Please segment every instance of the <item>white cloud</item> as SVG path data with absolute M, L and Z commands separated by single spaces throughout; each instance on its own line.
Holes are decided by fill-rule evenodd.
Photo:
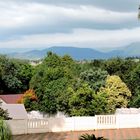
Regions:
M 65 7 L 52 5 L 35 3 L 15 3 L 9 2 L 5 7 L 4 3 L 0 3 L 0 28 L 16 28 L 30 26 L 40 25 L 45 24 L 46 26 L 47 27 L 55 25 L 56 26 L 65 23 L 69 24 L 69 22 L 73 23 L 79 21 L 86 22 L 105 23 L 113 23 L 115 24 L 125 22 L 136 19 L 137 13 L 133 12 L 117 12 L 99 8 L 92 6 L 85 5 L 85 6 L 82 5 L 74 7 Z
M 83 0 L 81 5 L 79 0 L 76 5 L 73 0 L 72 4 L 67 4 L 63 1 L 64 3 L 58 5 L 58 2 L 55 6 L 55 0 L 50 5 L 48 2 L 40 3 L 39 0 L 34 1 L 30 0 L 29 1 L 25 0 L 7 0 L 3 1 L 0 1 L 0 47 L 38 47 L 42 45 L 50 46 L 57 45 L 73 46 L 86 47 L 114 47 L 119 46 L 126 45 L 130 43 L 140 41 L 139 37 L 140 33 L 140 29 L 139 24 L 137 21 L 137 11 L 133 10 L 119 11 L 107 9 L 107 7 L 116 6 L 111 0 L 107 0 L 111 2 L 111 5 L 103 7 L 104 6 L 96 6 L 101 4 L 106 5 L 105 2 L 97 2 L 100 0 L 94 0 L 94 2 L 89 0 L 87 4 Z M 133 3 L 129 1 L 129 7 L 131 7 L 130 3 Z M 134 7 L 137 2 L 133 4 L 133 8 Z M 129 29 L 123 29 L 127 27 Z M 121 2 L 118 3 L 121 5 Z M 93 3 L 90 5 L 88 4 Z
M 140 36 L 140 28 L 133 28 L 135 29 L 131 29 L 113 30 L 97 30 L 79 29 L 75 29 L 72 33 L 68 34 L 63 33 L 51 34 L 33 35 L 29 36 L 25 36 L 18 40 L 13 40 L 0 42 L 0 47 L 14 47 L 12 46 L 21 47 L 35 47 L 39 48 L 39 46 L 47 46 L 45 47 L 56 45 L 64 45 L 68 46 L 68 45 L 84 47 L 107 47 L 119 47 L 123 45 L 127 45 L 131 43 L 140 41 L 139 34 Z

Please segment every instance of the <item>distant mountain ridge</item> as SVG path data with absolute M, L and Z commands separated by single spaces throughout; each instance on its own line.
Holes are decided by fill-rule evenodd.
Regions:
M 41 50 L 33 50 L 25 52 L 12 53 L 8 53 L 7 56 L 14 58 L 27 59 L 33 60 L 40 59 L 44 58 L 46 56 L 47 52 L 51 51 L 57 54 L 62 56 L 63 55 L 67 54 L 71 56 L 73 58 L 77 60 L 81 60 L 85 59 L 89 60 L 94 59 L 106 59 L 114 57 L 127 57 L 140 56 L 140 43 L 134 43 L 120 49 L 115 50 L 107 52 L 103 52 L 95 50 L 96 49 L 86 48 L 82 48 L 70 47 L 56 46 Z
M 86 59 L 90 60 L 91 59 L 101 59 L 101 58 L 105 59 L 106 57 L 106 53 L 102 52 L 89 48 L 84 48 L 68 47 L 59 47 L 55 46 L 53 47 L 41 50 L 35 50 L 29 51 L 22 53 L 14 53 L 6 54 L 10 57 L 24 59 L 30 59 L 34 60 L 36 59 L 40 59 L 46 56 L 47 52 L 52 51 L 52 52 L 62 56 L 66 54 L 71 56 L 73 58 L 77 60 L 81 60 Z

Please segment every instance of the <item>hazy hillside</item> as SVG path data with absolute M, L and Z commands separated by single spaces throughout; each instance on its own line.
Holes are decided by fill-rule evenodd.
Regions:
M 16 58 L 33 59 L 38 59 L 42 58 L 46 55 L 48 51 L 51 51 L 59 55 L 63 55 L 67 54 L 74 58 L 75 59 L 79 60 L 86 59 L 95 59 L 106 58 L 106 54 L 102 52 L 97 51 L 93 49 L 87 48 L 83 48 L 67 47 L 52 47 L 47 49 L 41 50 L 35 50 L 22 53 L 12 53 L 8 54 L 8 56 Z
M 140 56 L 140 43 L 134 43 L 119 49 L 118 49 L 108 52 L 104 52 L 98 51 L 94 49 L 88 48 L 80 48 L 72 47 L 56 46 L 49 48 L 41 50 L 33 50 L 25 52 L 20 52 L 8 53 L 4 53 L 6 54 L 10 57 L 18 58 L 23 59 L 31 59 L 35 60 L 36 59 L 40 59 L 44 57 L 47 53 L 49 51 L 51 51 L 59 55 L 63 55 L 67 54 L 71 56 L 75 59 L 77 60 L 88 59 L 107 59 L 113 57 L 125 57 L 136 56 Z M 0 51 L 2 54 L 1 50 Z
M 140 56 L 140 43 L 133 43 L 128 46 L 124 47 L 123 52 L 124 52 L 123 55 L 125 56 L 129 55 L 130 56 Z

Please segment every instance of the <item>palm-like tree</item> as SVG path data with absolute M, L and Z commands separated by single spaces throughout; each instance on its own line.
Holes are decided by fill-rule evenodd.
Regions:
M 84 134 L 80 136 L 79 139 L 80 140 L 108 140 L 102 137 L 97 137 L 93 134 L 89 135 L 91 134 Z

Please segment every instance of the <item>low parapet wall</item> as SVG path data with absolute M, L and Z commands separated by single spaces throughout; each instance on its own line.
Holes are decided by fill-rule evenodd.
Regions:
M 39 119 L 21 120 L 8 120 L 7 122 L 11 128 L 13 136 L 14 135 L 24 134 L 37 133 L 56 132 L 75 131 L 91 130 L 100 129 L 110 129 L 129 128 L 139 128 L 140 126 L 140 115 L 136 115 L 138 114 L 134 115 L 98 115 L 94 117 L 77 117 L 57 118 Z

